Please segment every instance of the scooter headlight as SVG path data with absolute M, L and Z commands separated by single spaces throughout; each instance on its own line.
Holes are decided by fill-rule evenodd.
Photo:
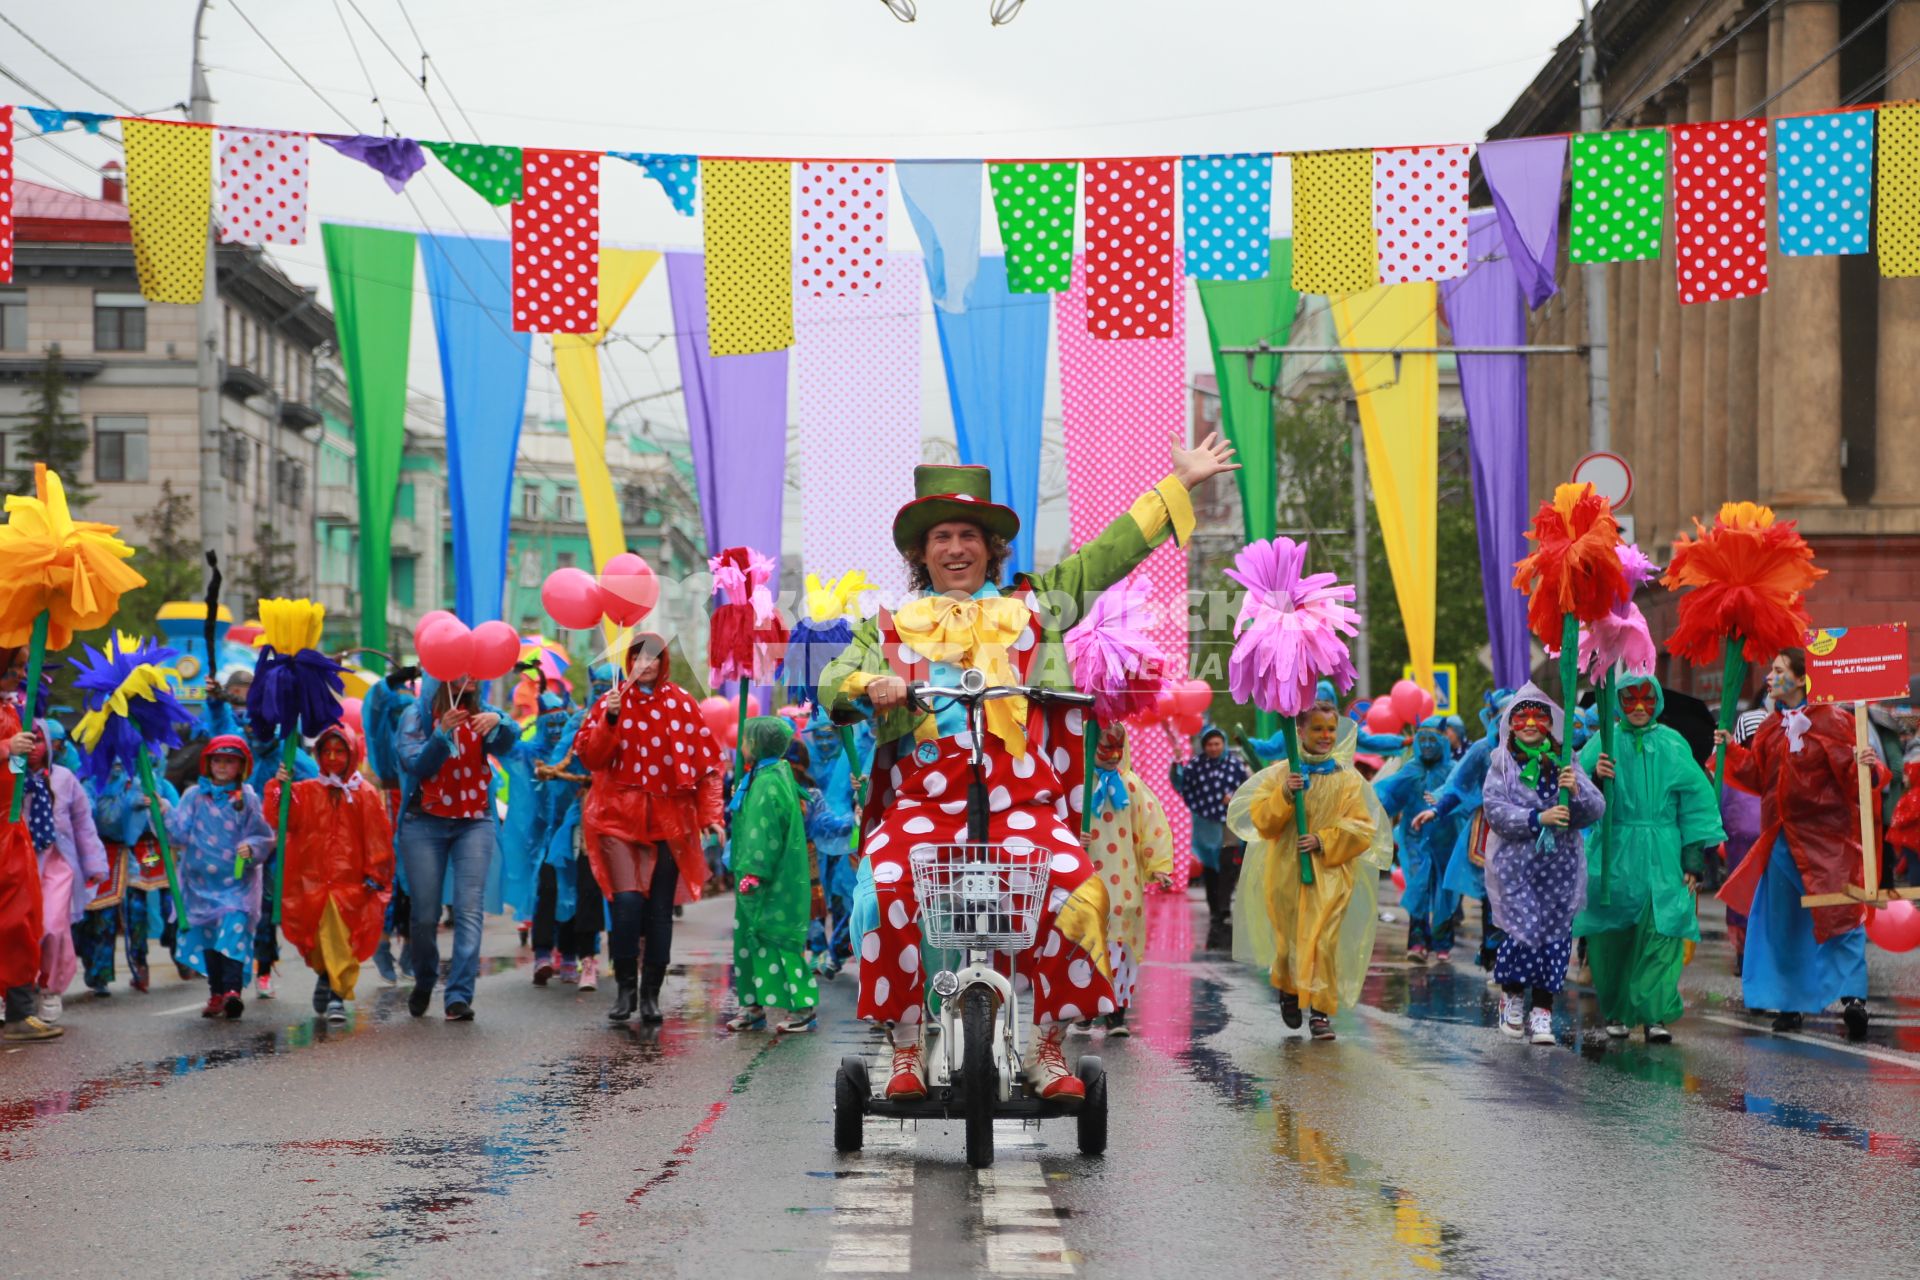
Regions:
M 943 999 L 949 999 L 956 995 L 960 986 L 958 975 L 950 970 L 941 970 L 932 975 L 931 986 L 936 994 Z

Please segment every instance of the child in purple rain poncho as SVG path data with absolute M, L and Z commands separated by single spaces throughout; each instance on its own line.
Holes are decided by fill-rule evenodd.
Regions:
M 1562 709 L 1531 683 L 1522 687 L 1500 717 L 1483 792 L 1483 809 L 1489 829 L 1485 877 L 1494 923 L 1504 934 L 1492 973 L 1502 990 L 1501 1031 L 1545 1046 L 1554 1043 L 1550 1006 L 1565 980 L 1572 943 L 1570 926 L 1585 903 L 1587 878 L 1583 831 L 1599 822 L 1605 803 L 1596 786 L 1576 764 L 1557 770 L 1557 745 L 1564 730 Z M 1562 788 L 1571 794 L 1571 804 L 1559 802 Z
M 238 1018 L 244 1010 L 243 994 L 253 956 L 256 927 L 262 915 L 262 864 L 272 855 L 275 838 L 263 815 L 261 796 L 243 779 L 254 763 L 246 743 L 236 735 L 218 735 L 208 742 L 201 755 L 202 778 L 165 812 L 166 828 L 176 853 L 182 896 L 178 954 L 180 962 L 207 975 L 211 994 L 201 1016 Z

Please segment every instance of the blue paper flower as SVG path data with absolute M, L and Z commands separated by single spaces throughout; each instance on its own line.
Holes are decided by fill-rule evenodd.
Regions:
M 169 664 L 180 656 L 178 651 L 154 641 L 118 635 L 110 643 L 106 655 L 86 645 L 87 659 L 75 659 L 76 683 L 88 712 L 76 726 L 73 737 L 88 749 L 83 771 L 98 784 L 106 784 L 116 763 L 130 776 L 136 776 L 140 751 L 143 745 L 160 756 L 183 745 L 179 730 L 196 725 L 197 717 L 183 706 L 170 687 L 179 674 Z

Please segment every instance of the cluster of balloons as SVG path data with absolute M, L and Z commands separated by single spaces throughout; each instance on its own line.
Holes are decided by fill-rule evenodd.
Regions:
M 554 570 L 545 580 L 541 592 L 543 606 L 556 624 L 570 630 L 588 630 L 605 620 L 622 627 L 637 625 L 653 608 L 661 592 L 658 579 L 642 556 L 624 551 L 609 558 L 598 579 L 581 568 L 569 567 Z
M 1891 952 L 1907 952 L 1920 945 L 1920 910 L 1911 900 L 1895 899 L 1885 907 L 1867 912 L 1866 932 L 1869 939 L 1882 949 Z
M 1419 724 L 1434 713 L 1436 703 L 1433 694 L 1409 679 L 1402 679 L 1395 684 L 1387 697 L 1374 700 L 1366 712 L 1366 727 L 1370 732 L 1383 735 L 1392 735 Z
M 485 682 L 506 676 L 518 662 L 522 646 L 518 632 L 504 621 L 486 621 L 471 629 L 449 611 L 437 610 L 426 613 L 415 627 L 414 640 L 422 669 L 430 676 L 443 682 L 466 680 Z
M 721 745 L 726 748 L 737 747 L 738 735 L 738 704 L 725 696 L 711 695 L 699 701 L 699 709 L 706 726 Z
M 1202 731 L 1206 721 L 1206 714 L 1213 697 L 1213 691 L 1207 681 L 1198 678 L 1169 683 L 1160 689 L 1151 707 L 1129 718 L 1132 723 L 1141 726 L 1168 724 L 1179 734 L 1190 737 Z

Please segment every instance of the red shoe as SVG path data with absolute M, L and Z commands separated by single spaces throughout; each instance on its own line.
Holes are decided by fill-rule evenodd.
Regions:
M 135 968 L 130 978 L 130 985 L 134 990 L 144 993 L 149 992 L 150 982 L 150 972 L 145 966 Z
M 884 1095 L 889 1101 L 917 1101 L 925 1098 L 928 1094 L 921 1063 L 921 1050 L 918 1044 L 906 1046 L 895 1046 L 893 1052 L 892 1074 Z
M 1085 1086 L 1068 1068 L 1061 1047 L 1065 1027 L 1057 1024 L 1043 1030 L 1037 1038 L 1026 1073 L 1028 1082 L 1037 1096 L 1044 1100 L 1065 1100 L 1085 1098 Z
M 224 1015 L 226 996 L 222 994 L 212 994 L 201 1012 L 201 1017 L 206 1018 L 216 1018 Z
M 223 999 L 222 1006 L 225 1017 L 229 1020 L 235 1020 L 241 1017 L 244 1010 L 244 1002 L 239 991 L 226 993 Z

